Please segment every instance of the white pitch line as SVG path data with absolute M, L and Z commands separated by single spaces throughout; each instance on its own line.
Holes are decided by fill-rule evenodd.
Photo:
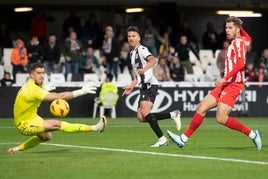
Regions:
M 46 143 L 42 143 L 42 145 L 54 146 L 72 148 L 88 149 L 99 150 L 109 151 L 120 152 L 130 153 L 143 154 L 153 155 L 166 156 L 172 157 L 189 158 L 198 159 L 209 160 L 226 161 L 230 162 L 243 163 L 255 164 L 262 165 L 268 165 L 268 162 L 256 161 L 244 160 L 240 159 L 222 158 L 213 157 L 201 156 L 186 155 L 178 154 L 173 154 L 156 152 L 142 151 L 133 150 L 125 149 L 118 149 L 110 148 L 96 147 L 84 146 L 68 145 L 64 144 Z

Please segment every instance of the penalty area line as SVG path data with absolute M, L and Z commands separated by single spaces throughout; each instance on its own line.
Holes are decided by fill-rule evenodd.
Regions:
M 48 143 L 47 143 L 41 143 L 41 145 L 53 146 L 71 148 L 89 149 L 96 150 L 110 151 L 117 152 L 131 153 L 140 154 L 154 155 L 163 156 L 173 157 L 186 158 L 199 159 L 206 160 L 225 161 L 229 162 L 244 163 L 253 164 L 264 165 L 268 165 L 268 162 L 258 161 L 245 160 L 241 159 L 222 158 L 213 157 L 203 156 L 186 155 L 178 154 L 163 153 L 159 152 L 142 151 L 125 149 L 106 148 L 102 147 L 81 146 L 71 145 L 64 144 Z

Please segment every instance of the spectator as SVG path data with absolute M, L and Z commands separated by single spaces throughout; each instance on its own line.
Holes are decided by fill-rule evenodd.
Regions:
M 258 61 L 257 66 L 257 70 L 258 80 L 260 83 L 259 87 L 260 86 L 262 86 L 262 83 L 260 82 L 268 81 L 268 48 L 267 48 L 262 51 L 262 55 L 261 57 Z
M 130 49 L 128 42 L 125 42 L 125 44 L 124 42 L 120 52 L 120 57 L 119 55 L 120 62 L 119 66 L 120 66 L 121 73 L 123 73 L 124 69 L 124 68 L 128 66 L 127 57 L 128 59 L 128 53 Z M 129 71 L 130 71 L 130 70 L 128 67 Z
M 222 31 L 218 34 L 218 48 L 221 49 L 222 48 L 222 44 L 225 43 L 223 42 L 227 40 L 225 28 L 225 22 L 222 27 Z
M 159 50 L 159 55 L 163 55 L 164 50 L 165 51 L 169 51 L 170 46 L 169 35 L 166 31 L 165 34 L 164 32 L 162 39 L 163 37 L 163 40 L 160 45 Z
M 182 67 L 185 67 L 188 74 L 193 74 L 193 70 L 192 65 L 189 58 L 189 53 L 191 49 L 191 47 L 188 42 L 187 37 L 186 35 L 182 35 L 180 38 L 180 42 L 176 45 L 175 50 L 175 56 L 178 56 L 182 65 L 184 66 Z
M 147 47 L 152 54 L 156 57 L 158 56 L 157 44 L 156 44 L 158 40 L 160 43 L 164 43 L 163 39 L 156 28 L 153 26 L 152 21 L 150 18 L 146 18 L 145 21 L 145 29 L 144 31 L 142 44 Z
M 28 55 L 28 64 L 35 63 L 41 63 L 43 60 L 43 50 L 42 46 L 39 41 L 37 36 L 32 36 L 31 40 L 30 41 L 27 45 L 26 47 Z
M 203 48 L 205 49 L 209 49 L 213 50 L 213 54 L 218 48 L 218 35 L 216 31 L 214 29 L 214 25 L 210 22 L 208 22 L 207 25 L 207 29 L 204 33 L 202 38 L 203 42 Z
M 246 64 L 245 74 L 247 82 L 254 82 L 258 81 L 258 75 L 257 77 L 256 69 L 254 67 L 254 63 L 252 62 L 250 62 Z
M 0 51 L 1 49 L 0 55 L 3 54 L 3 49 L 6 48 L 11 48 L 12 46 L 12 42 L 10 34 L 8 29 L 7 28 L 5 23 L 4 22 L 0 22 Z
M 86 54 L 85 55 L 81 57 L 80 62 L 79 68 L 79 72 L 81 76 L 82 77 L 83 77 L 85 73 L 96 73 L 100 79 L 101 77 L 101 75 L 100 64 L 98 60 L 93 54 L 94 51 L 92 47 L 88 47 L 86 50 Z
M 196 37 L 192 31 L 189 27 L 189 23 L 188 19 L 185 18 L 181 20 L 179 25 L 179 29 L 177 31 L 177 37 L 175 38 L 176 40 L 174 44 L 173 42 L 173 46 L 177 45 L 180 41 L 180 37 L 183 35 L 185 35 L 187 37 L 189 44 L 193 44 L 193 42 L 198 49 L 199 47 L 198 42 Z
M 265 48 L 262 52 L 262 54 L 260 58 L 257 63 L 257 68 L 262 67 L 266 70 L 266 74 L 268 70 L 268 48 Z
M 105 31 L 104 39 L 102 47 L 103 51 L 103 53 L 106 59 L 106 63 L 107 73 L 111 73 L 115 77 L 116 81 L 118 76 L 119 63 L 120 49 L 120 45 L 117 39 L 116 37 L 115 39 L 113 28 L 110 26 L 106 26 Z
M 225 60 L 229 44 L 230 44 L 228 40 L 227 40 L 223 42 L 221 51 L 219 53 L 217 57 L 216 63 L 219 70 L 220 70 L 221 76 L 222 77 L 224 76 Z
M 14 80 L 16 77 L 17 72 L 26 73 L 26 66 L 28 62 L 27 50 L 26 49 L 24 45 L 24 43 L 21 39 L 17 39 L 15 45 L 16 46 L 12 49 L 11 56 L 11 63 L 13 67 L 13 69 L 12 73 Z
M 4 72 L 4 76 L 2 80 L 1 78 L 1 86 L 10 86 L 8 87 L 13 86 L 11 85 L 15 82 L 14 81 L 11 77 L 11 74 L 8 72 Z
M 66 33 L 63 33 L 61 37 L 61 40 L 60 40 L 63 45 L 65 44 L 65 42 L 70 40 L 70 35 L 72 32 L 76 32 L 74 28 L 71 26 L 69 26 Z
M 258 55 L 257 54 L 253 49 L 252 44 L 250 44 L 247 49 L 246 56 L 246 63 L 252 62 L 254 65 L 255 67 L 257 65 Z
M 66 78 L 68 74 L 72 74 L 72 78 L 78 80 L 79 80 L 79 61 L 81 57 L 82 53 L 82 45 L 80 41 L 78 39 L 77 41 L 77 36 L 76 32 L 71 32 L 69 38 L 71 40 L 66 41 L 64 46 L 63 53 L 63 54 L 65 58 L 65 66 L 66 70 L 65 72 Z
M 155 68 L 154 69 L 154 74 L 158 81 L 162 82 L 165 81 L 169 81 L 171 80 L 169 66 L 168 68 L 167 61 L 165 58 L 161 57 L 160 57 L 159 61 Z
M 35 36 L 38 37 L 41 42 L 41 44 L 45 41 L 47 33 L 47 18 L 44 13 L 40 10 L 36 10 L 34 13 L 34 17 L 31 20 L 31 36 Z
M 98 105 L 99 106 L 103 105 L 103 104 L 105 100 L 105 94 L 107 94 L 111 93 L 115 94 L 113 101 L 113 105 L 116 105 L 119 97 L 118 94 L 118 88 L 116 84 L 112 82 L 113 80 L 113 75 L 109 73 L 107 73 L 105 79 L 104 83 L 101 86 L 97 92 L 97 96 L 100 96 L 94 100 Z M 110 109 L 106 109 L 104 113 L 105 116 L 109 116 L 111 112 Z
M 69 34 L 69 28 L 71 27 L 73 28 L 75 32 L 77 32 L 80 26 L 79 19 L 79 17 L 77 17 L 76 12 L 74 9 L 71 9 L 69 12 L 69 18 L 68 16 L 65 20 L 64 18 L 63 27 L 63 32 L 64 34 L 68 34 L 67 37 Z
M 55 34 L 51 34 L 48 36 L 48 40 L 44 43 L 43 48 L 44 54 L 43 61 L 45 66 L 46 74 L 49 75 L 52 73 L 60 73 L 62 69 L 61 68 L 60 60 L 61 54 L 61 47 L 57 40 L 57 38 Z
M 90 12 L 89 15 L 89 17 L 87 21 L 86 20 L 86 24 L 89 28 L 90 33 L 88 34 L 90 34 L 89 38 L 90 38 L 88 42 L 89 42 L 89 45 L 93 47 L 94 49 L 98 49 L 101 48 L 102 44 L 102 42 L 101 37 L 102 39 L 101 33 L 101 29 L 99 24 L 96 19 L 96 14 L 92 12 Z
M 170 66 L 170 70 L 171 78 L 172 80 L 177 82 L 182 81 L 184 81 L 185 71 L 184 72 L 184 67 L 181 65 L 179 57 L 175 56 L 174 56 L 171 61 Z

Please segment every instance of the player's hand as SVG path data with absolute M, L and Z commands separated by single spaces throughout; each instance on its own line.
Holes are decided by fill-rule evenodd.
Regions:
M 132 91 L 134 89 L 129 86 L 125 87 L 123 87 L 124 91 L 122 95 L 122 96 L 130 94 Z
M 45 86 L 43 88 L 48 91 L 51 91 L 56 89 L 55 82 L 51 82 L 43 85 Z
M 95 83 L 91 82 L 87 83 L 80 89 L 85 93 L 92 94 L 96 94 L 96 92 L 97 88 Z
M 226 83 L 226 79 L 224 78 L 219 78 L 221 79 L 217 79 L 215 82 L 215 86 L 217 87 Z

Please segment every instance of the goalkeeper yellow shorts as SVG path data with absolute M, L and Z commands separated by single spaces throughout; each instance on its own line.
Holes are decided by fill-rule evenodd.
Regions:
M 37 115 L 31 119 L 30 120 L 25 122 L 23 120 L 17 127 L 20 133 L 27 136 L 31 136 L 40 134 L 44 132 L 45 132 L 44 125 L 44 120 L 39 116 Z

